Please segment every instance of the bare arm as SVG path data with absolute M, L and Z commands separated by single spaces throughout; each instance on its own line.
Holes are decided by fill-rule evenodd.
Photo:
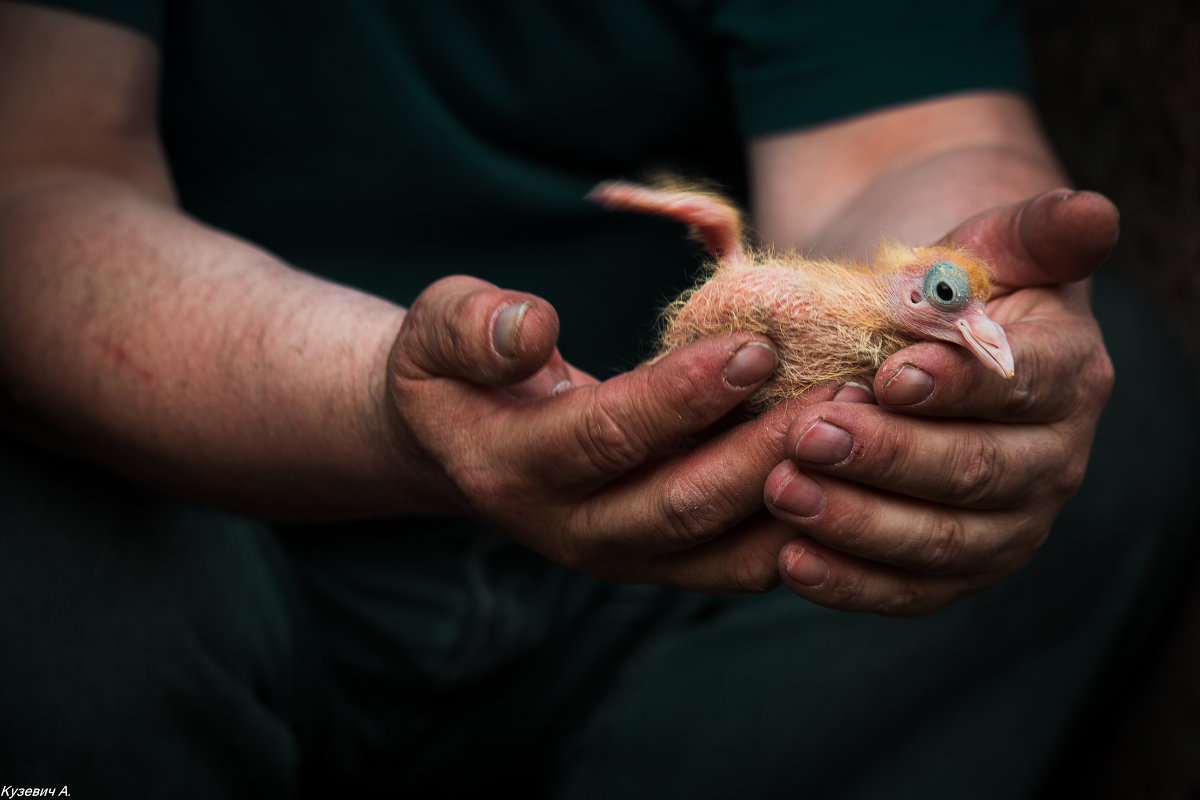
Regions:
M 154 45 L 134 33 L 81 17 L 15 4 L 0 4 L 0 129 L 17 133 L 0 139 L 0 295 L 6 303 L 0 329 L 0 372 L 5 424 L 22 435 L 194 498 L 279 518 L 320 519 L 425 513 L 470 515 L 563 565 L 615 580 L 664 583 L 715 591 L 763 590 L 779 582 L 775 559 L 792 530 L 762 512 L 762 481 L 781 456 L 786 423 L 781 416 L 738 427 L 688 453 L 677 442 L 708 428 L 753 393 L 775 366 L 773 351 L 745 334 L 713 338 L 652 365 L 600 382 L 570 367 L 556 351 L 558 316 L 545 300 L 459 275 L 433 283 L 406 310 L 292 269 L 261 250 L 188 218 L 175 203 L 153 123 L 157 57 Z
M 992 262 L 998 285 L 988 313 L 1004 325 L 1016 358 L 1016 378 L 1005 383 L 944 346 L 926 343 L 899 352 L 881 367 L 874 385 L 881 406 L 822 403 L 805 408 L 794 421 L 787 440 L 793 459 L 778 466 L 766 483 L 767 506 L 802 535 L 783 549 L 779 564 L 791 589 L 818 603 L 849 609 L 918 614 L 979 590 L 1021 567 L 1043 543 L 1059 510 L 1080 485 L 1096 424 L 1112 384 L 1112 369 L 1088 303 L 1086 280 L 1116 241 L 1116 210 L 1098 195 L 1045 192 L 1066 182 L 1025 101 L 1005 94 L 977 94 L 928 101 L 812 131 L 761 140 L 751 147 L 759 230 L 765 238 L 818 250 L 864 254 L 882 235 L 921 244 L 944 237 L 970 246 Z
M 968 217 L 995 206 L 1023 200 L 1039 192 L 1068 184 L 1041 131 L 1033 110 L 1023 98 L 1005 93 L 975 93 L 934 99 L 875 113 L 814 129 L 760 138 L 749 145 L 756 231 L 767 241 L 792 244 L 817 253 L 870 255 L 882 236 L 920 244 L 934 241 Z
M 0 6 L 0 52 L 5 62 L 0 92 L 0 294 L 4 299 L 0 357 L 10 426 L 70 451 L 100 459 L 126 473 L 226 505 L 304 515 L 356 507 L 390 511 L 411 502 L 386 483 L 390 457 L 380 423 L 386 355 L 404 316 L 402 309 L 299 273 L 251 245 L 208 228 L 178 211 L 155 129 L 157 54 L 152 42 L 120 28 L 53 11 L 17 5 Z

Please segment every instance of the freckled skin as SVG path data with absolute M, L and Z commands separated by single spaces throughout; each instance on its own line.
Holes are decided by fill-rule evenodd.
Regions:
M 825 381 L 871 377 L 886 358 L 919 340 L 943 340 L 966 346 L 990 369 L 1006 378 L 1012 375 L 1012 358 L 1002 329 L 984 315 L 984 305 L 991 291 L 986 264 L 965 249 L 934 246 L 916 248 L 884 242 L 871 264 L 808 259 L 795 252 L 777 253 L 753 249 L 744 242 L 740 213 L 726 199 L 710 192 L 690 191 L 678 183 L 658 188 L 611 182 L 597 187 L 590 197 L 608 208 L 658 214 L 688 224 L 717 257 L 707 277 L 665 309 L 660 356 L 705 336 L 735 332 L 751 332 L 768 338 L 777 349 L 779 365 L 774 376 L 746 404 L 755 412 Z M 939 287 L 950 303 L 930 297 L 930 287 Z

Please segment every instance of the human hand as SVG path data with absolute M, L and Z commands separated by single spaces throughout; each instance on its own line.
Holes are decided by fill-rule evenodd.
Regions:
M 555 346 L 559 326 L 553 307 L 535 296 L 503 290 L 473 278 L 453 277 L 434 283 L 412 304 L 390 354 L 386 408 L 403 483 L 423 500 L 417 512 L 467 514 L 506 534 L 553 561 L 590 575 L 625 582 L 654 582 L 703 591 L 762 591 L 778 584 L 777 554 L 795 532 L 762 511 L 762 484 L 782 457 L 786 420 L 784 408 L 709 437 L 696 447 L 680 447 L 682 441 L 705 431 L 753 393 L 775 366 L 775 354 L 766 344 L 747 334 L 711 338 L 601 383 L 565 363 Z
M 924 342 L 899 352 L 881 366 L 874 383 L 879 404 L 820 403 L 804 408 L 789 428 L 786 448 L 792 459 L 776 466 L 764 490 L 770 512 L 804 534 L 780 550 L 779 565 L 788 588 L 811 601 L 834 608 L 904 615 L 926 613 L 984 588 L 1021 568 L 1044 543 L 1055 517 L 1081 484 L 1096 425 L 1112 386 L 1113 370 L 1089 304 L 1086 279 L 1105 258 L 1117 239 L 1118 215 L 1112 204 L 1100 195 L 1059 190 L 977 215 L 951 232 L 945 240 L 967 246 L 992 262 L 996 288 L 987 313 L 1004 326 L 1016 360 L 1016 375 L 1010 382 L 995 376 L 962 349 Z

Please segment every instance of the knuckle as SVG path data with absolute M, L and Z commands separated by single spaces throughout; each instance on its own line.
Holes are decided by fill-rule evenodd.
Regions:
M 874 610 L 879 615 L 889 617 L 909 617 L 919 615 L 929 610 L 926 603 L 924 593 L 920 591 L 914 583 L 903 579 L 895 588 L 884 596 Z
M 1014 547 L 1008 563 L 1005 565 L 1009 574 L 1013 573 L 1027 565 L 1036 555 L 1048 539 L 1051 532 L 1052 521 L 1043 519 L 1030 525 L 1028 536 Z
M 1029 562 L 1048 539 L 1052 529 L 1055 515 L 1043 509 L 1026 509 L 1018 511 L 1010 512 L 1005 524 L 1010 533 L 1006 538 L 1004 560 L 996 559 L 997 567 L 1008 572 L 1014 572 Z
M 1061 425 L 1057 430 L 1054 447 L 1046 450 L 1040 460 L 1043 467 L 1038 471 L 1039 478 L 1038 486 L 1040 490 L 1029 494 L 1030 500 L 1044 502 L 1049 499 L 1065 504 L 1081 488 L 1086 476 L 1090 446 L 1086 442 L 1081 444 L 1078 431 Z
M 644 458 L 635 436 L 600 402 L 594 399 L 585 417 L 586 423 L 578 429 L 579 446 L 587 459 L 596 469 L 604 473 L 616 473 L 623 472 L 639 463 Z
M 431 283 L 417 295 L 409 306 L 406 319 L 411 318 L 413 322 L 427 322 L 430 317 L 456 319 L 460 313 L 468 308 L 470 303 L 478 296 L 478 289 L 485 285 L 482 281 L 458 275 L 452 275 L 440 278 Z
M 1081 408 L 1101 408 L 1107 402 L 1114 384 L 1115 374 L 1113 363 L 1102 342 L 1097 341 L 1096 345 L 1085 351 L 1078 351 L 1068 357 L 1059 351 L 1031 348 L 1025 351 L 1013 377 L 1006 383 L 1001 407 L 1005 413 L 1016 419 L 1066 413 Z
M 922 538 L 921 551 L 916 560 L 915 565 L 920 571 L 935 574 L 953 571 L 960 562 L 962 554 L 966 549 L 967 533 L 959 518 L 954 515 L 940 515 Z
M 1113 387 L 1115 382 L 1116 373 L 1114 364 L 1107 351 L 1103 351 L 1102 355 L 1097 361 L 1099 374 L 1098 379 L 1099 384 L 1104 387 L 1106 397 Z
M 1003 413 L 1014 418 L 1024 418 L 1033 412 L 1039 404 L 1040 396 L 1037 388 L 1041 386 L 1040 377 L 1042 371 L 1037 353 L 1032 351 L 1023 360 L 1013 376 L 1006 384 L 1002 407 Z
M 1111 394 L 1115 381 L 1115 367 L 1107 351 L 1101 350 L 1092 361 L 1084 382 L 1091 387 L 1100 405 L 1106 404 Z
M 957 451 L 950 460 L 952 467 L 948 472 L 947 498 L 954 505 L 971 507 L 977 505 L 987 498 L 992 489 L 992 483 L 1000 468 L 1000 447 L 994 438 L 987 432 L 971 429 L 958 439 Z
M 831 577 L 822 588 L 825 597 L 822 604 L 835 609 L 846 611 L 860 611 L 868 609 L 868 599 L 867 588 L 862 577 L 858 575 L 844 575 L 835 579 Z
M 677 477 L 671 481 L 666 491 L 662 496 L 662 514 L 674 539 L 683 547 L 707 539 L 722 529 L 728 521 L 730 501 L 721 494 L 699 485 L 692 481 Z
M 899 472 L 904 472 L 906 460 L 910 458 L 914 451 L 911 431 L 907 425 L 899 424 L 883 424 L 865 436 L 860 434 L 855 436 L 855 446 L 846 462 L 855 464 L 858 468 L 864 471 L 869 482 L 885 485 L 891 482 Z M 859 439 L 869 439 L 871 443 L 869 455 L 858 443 Z
M 448 297 L 442 297 L 442 287 L 454 288 L 454 278 L 443 278 L 427 289 L 413 301 L 405 316 L 402 331 L 406 344 L 403 353 L 405 358 L 412 361 L 424 370 L 437 374 L 455 374 L 458 364 L 471 362 L 472 331 L 464 328 L 463 321 L 473 319 L 473 308 L 479 301 L 478 293 L 456 294 L 450 292 Z
M 1048 527 L 1044 533 L 1035 532 L 1032 536 L 1019 542 L 1012 544 L 1004 555 L 995 559 L 992 565 L 996 574 L 1001 575 L 1010 575 L 1019 571 L 1031 561 L 1044 543 L 1049 532 Z
M 1064 504 L 1074 496 L 1085 480 L 1088 460 L 1086 456 L 1077 453 L 1073 453 L 1053 472 L 1052 485 L 1056 491 L 1052 494 Z
M 776 560 L 773 553 L 763 554 L 754 552 L 739 554 L 734 558 L 730 571 L 734 584 L 734 591 L 755 594 L 765 594 L 780 584 L 780 578 Z

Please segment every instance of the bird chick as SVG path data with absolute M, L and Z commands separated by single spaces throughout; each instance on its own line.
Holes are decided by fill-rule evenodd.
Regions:
M 1007 379 L 1013 376 L 1014 362 L 1003 328 L 984 314 L 992 283 L 985 262 L 964 248 L 944 246 L 913 247 L 883 242 L 871 264 L 807 258 L 794 251 L 778 253 L 748 245 L 740 211 L 722 195 L 671 182 L 654 187 L 616 181 L 599 184 L 588 197 L 605 208 L 654 214 L 687 224 L 715 258 L 702 282 L 675 300 L 665 311 L 658 358 L 704 336 L 745 331 L 766 337 L 776 348 L 779 365 L 773 377 L 746 404 L 756 413 L 783 399 L 795 397 L 817 384 L 856 377 L 870 379 L 884 360 L 901 349 L 922 340 L 941 340 L 965 346 L 990 370 Z

